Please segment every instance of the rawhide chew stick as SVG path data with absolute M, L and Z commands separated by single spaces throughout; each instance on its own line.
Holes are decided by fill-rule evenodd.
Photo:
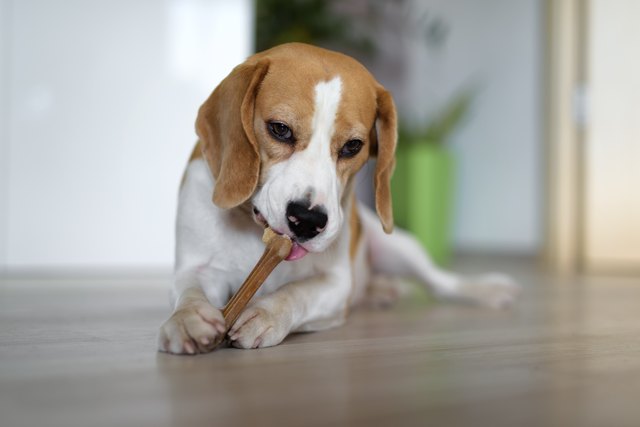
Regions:
M 245 307 L 256 292 L 276 266 L 289 255 L 292 247 L 292 241 L 288 236 L 276 234 L 271 228 L 265 228 L 262 239 L 266 246 L 264 253 L 249 275 L 236 293 L 229 301 L 223 310 L 223 314 L 227 327 L 230 328 L 235 322 Z
M 271 228 L 265 228 L 262 239 L 266 246 L 263 254 L 249 275 L 239 289 L 232 297 L 223 309 L 223 315 L 225 320 L 226 330 L 225 334 L 221 336 L 219 342 L 215 343 L 217 346 L 224 338 L 250 300 L 276 266 L 289 255 L 292 247 L 292 241 L 288 236 L 276 234 Z

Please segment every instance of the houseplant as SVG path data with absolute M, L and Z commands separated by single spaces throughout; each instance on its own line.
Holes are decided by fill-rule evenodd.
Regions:
M 396 167 L 392 182 L 394 218 L 397 225 L 412 232 L 429 252 L 436 263 L 442 265 L 449 262 L 452 252 L 452 227 L 455 180 L 455 161 L 446 143 L 468 113 L 473 91 L 465 90 L 452 98 L 436 116 L 425 127 L 411 127 L 402 123 L 399 132 L 399 140 L 396 157 Z

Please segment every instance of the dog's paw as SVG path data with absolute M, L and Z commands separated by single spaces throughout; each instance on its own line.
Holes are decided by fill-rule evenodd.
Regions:
M 160 351 L 176 354 L 187 354 L 206 353 L 212 351 L 215 347 L 215 342 L 221 334 L 225 333 L 225 323 L 221 312 L 205 301 L 195 301 L 178 309 L 160 328 L 158 339 L 158 347 Z
M 409 293 L 407 284 L 399 278 L 376 274 L 372 277 L 368 285 L 364 301 L 365 306 L 376 308 L 387 308 L 393 305 L 402 297 Z
M 495 309 L 506 309 L 513 305 L 517 298 L 521 290 L 520 286 L 514 279 L 507 275 L 500 273 L 490 273 L 466 279 L 462 284 L 460 292 L 460 296 L 473 302 Z
M 284 325 L 282 320 L 265 309 L 257 306 L 250 306 L 242 313 L 231 329 L 228 334 L 231 344 L 235 347 L 247 349 L 252 348 L 258 348 L 274 346 L 280 343 L 286 336 L 289 332 L 289 328 Z

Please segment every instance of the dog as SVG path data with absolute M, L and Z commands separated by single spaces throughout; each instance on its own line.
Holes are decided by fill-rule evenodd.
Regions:
M 200 108 L 196 121 L 197 143 L 185 171 L 179 195 L 176 230 L 175 279 L 171 290 L 172 316 L 160 327 L 158 350 L 178 354 L 209 353 L 217 337 L 226 331 L 221 309 L 239 287 L 264 250 L 261 240 L 262 230 L 269 225 L 276 233 L 289 235 L 294 243 L 289 257 L 275 269 L 229 331 L 230 344 L 240 348 L 257 348 L 277 345 L 291 332 L 324 330 L 343 324 L 350 308 L 364 302 L 372 286 L 394 286 L 393 277 L 411 277 L 423 283 L 438 297 L 469 300 L 492 307 L 501 307 L 513 302 L 518 286 L 508 277 L 497 273 L 474 278 L 464 278 L 436 267 L 420 244 L 408 232 L 393 229 L 390 181 L 395 164 L 394 156 L 397 140 L 397 112 L 391 95 L 360 63 L 344 54 L 293 42 L 253 55 L 234 69 L 218 86 Z M 373 157 L 377 158 L 374 175 L 375 213 L 354 199 L 355 174 Z

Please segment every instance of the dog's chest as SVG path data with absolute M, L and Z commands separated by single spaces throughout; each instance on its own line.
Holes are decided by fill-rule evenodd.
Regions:
M 214 182 L 203 160 L 199 159 L 190 163 L 180 197 L 180 207 L 178 217 L 179 243 L 177 270 L 195 263 L 198 267 L 198 278 L 207 295 L 217 294 L 220 298 L 229 297 L 236 292 L 262 255 L 265 247 L 261 239 L 262 231 L 247 212 L 240 210 L 221 210 L 211 203 Z M 284 261 L 280 263 L 258 291 L 258 295 L 272 292 L 284 284 L 300 280 L 320 274 L 327 263 L 325 254 L 309 254 L 302 259 L 290 262 Z

